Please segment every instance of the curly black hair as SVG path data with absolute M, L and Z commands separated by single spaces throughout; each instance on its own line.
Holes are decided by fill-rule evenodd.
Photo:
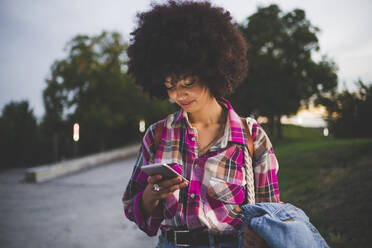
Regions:
M 178 80 L 188 76 L 198 76 L 202 84 L 208 87 L 212 94 L 217 98 L 231 93 L 244 79 L 247 73 L 246 43 L 238 29 L 229 12 L 222 8 L 213 6 L 210 2 L 206 1 L 199 2 L 189 1 L 170 0 L 163 4 L 152 4 L 150 11 L 137 14 L 138 25 L 132 33 L 127 53 L 129 58 L 128 67 L 128 72 L 134 79 L 136 84 L 141 85 L 144 91 L 149 92 L 151 96 L 163 98 L 167 95 L 164 83 L 166 77 L 171 76 L 173 80 Z

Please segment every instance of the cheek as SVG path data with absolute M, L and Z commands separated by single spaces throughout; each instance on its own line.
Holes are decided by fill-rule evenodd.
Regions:
M 198 90 L 193 93 L 198 96 L 198 98 L 202 99 L 200 100 L 205 100 L 209 98 L 210 95 L 207 89 L 203 88 L 198 88 L 200 89 L 196 89 Z
M 198 97 L 203 95 L 204 91 L 204 89 L 199 86 L 197 86 L 195 87 L 189 91 L 189 95 L 191 95 L 195 97 Z

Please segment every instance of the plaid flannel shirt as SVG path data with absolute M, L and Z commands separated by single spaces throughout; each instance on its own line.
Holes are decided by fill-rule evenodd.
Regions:
M 227 233 L 236 233 L 242 225 L 242 214 L 234 210 L 236 206 L 244 204 L 246 197 L 246 167 L 244 159 L 244 148 L 247 144 L 246 132 L 240 118 L 227 100 L 222 99 L 228 110 L 228 116 L 224 134 L 218 142 L 203 156 L 198 157 L 197 130 L 191 126 L 187 118 L 187 114 L 182 110 L 170 115 L 165 119 L 160 121 L 163 126 L 162 138 L 157 148 L 155 148 L 154 141 L 155 123 L 149 127 L 143 139 L 142 145 L 135 164 L 132 175 L 123 197 L 124 211 L 128 219 L 135 222 L 140 228 L 150 236 L 155 236 L 162 223 L 162 230 L 185 228 L 190 230 L 203 228 L 212 233 L 222 232 Z M 261 202 L 279 202 L 279 193 L 277 173 L 279 167 L 270 141 L 263 129 L 253 118 L 247 118 L 248 127 L 254 141 L 254 156 L 248 163 L 253 163 L 254 173 L 256 203 Z M 189 186 L 177 191 L 165 200 L 161 202 L 151 216 L 145 218 L 141 204 L 141 198 L 147 183 L 147 174 L 141 171 L 141 166 L 153 163 L 167 163 L 190 181 Z

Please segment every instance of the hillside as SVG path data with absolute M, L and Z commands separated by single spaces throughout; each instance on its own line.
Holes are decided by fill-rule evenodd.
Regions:
M 372 203 L 372 182 L 369 178 L 372 174 L 372 139 L 363 139 L 337 140 L 323 137 L 319 131 L 312 129 L 293 126 L 284 126 L 284 140 L 275 146 L 275 150 L 280 166 L 278 175 L 282 201 L 291 203 L 303 209 L 308 215 L 311 221 L 320 231 L 331 247 L 368 247 L 372 240 L 371 232 L 372 215 L 371 211 Z

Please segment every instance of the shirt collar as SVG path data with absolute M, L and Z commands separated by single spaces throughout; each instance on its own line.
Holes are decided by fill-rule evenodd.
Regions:
M 244 134 L 245 130 L 240 117 L 235 111 L 231 105 L 230 102 L 223 98 L 218 98 L 217 100 L 221 103 L 227 107 L 228 113 L 227 123 L 226 124 L 224 136 L 222 137 L 223 143 L 227 144 L 227 142 L 229 142 L 238 143 L 243 145 L 247 145 L 247 142 Z M 187 114 L 182 108 L 175 114 L 175 117 L 172 123 L 173 127 L 183 119 L 185 119 L 185 123 L 188 123 Z

